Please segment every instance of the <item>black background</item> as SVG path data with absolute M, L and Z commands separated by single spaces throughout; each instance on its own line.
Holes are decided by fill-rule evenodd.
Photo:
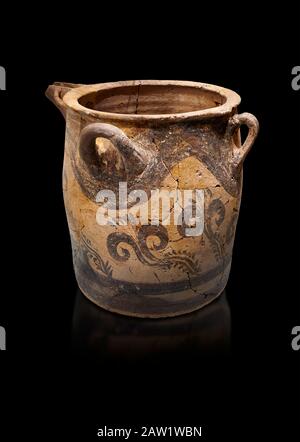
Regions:
M 8 351 L 0 359 L 4 382 L 1 386 L 3 414 L 7 410 L 17 425 L 7 425 L 11 434 L 21 431 L 35 437 L 64 437 L 68 440 L 81 434 L 81 440 L 94 440 L 97 427 L 105 425 L 203 425 L 206 440 L 222 440 L 222 436 L 229 437 L 282 435 L 288 440 L 294 440 L 299 420 L 299 357 L 291 348 L 291 328 L 299 323 L 299 93 L 291 89 L 292 67 L 299 64 L 298 11 L 293 7 L 274 7 L 265 12 L 247 4 L 237 12 L 234 7 L 196 10 L 193 6 L 163 8 L 149 4 L 140 9 L 124 5 L 94 13 L 91 7 L 66 12 L 53 8 L 45 12 L 32 10 L 18 11 L 19 18 L 24 13 L 22 26 L 16 24 L 10 14 L 10 26 L 1 32 L 0 64 L 7 69 L 7 91 L 0 94 L 2 165 L 2 231 L 3 281 L 0 300 L 0 324 L 6 327 Z M 225 86 L 238 92 L 243 99 L 239 110 L 255 114 L 261 125 L 260 134 L 245 163 L 243 197 L 235 244 L 231 276 L 226 290 L 231 312 L 231 350 L 224 353 L 203 354 L 193 351 L 137 360 L 126 357 L 112 359 L 89 353 L 79 354 L 72 348 L 74 303 L 77 289 L 72 267 L 71 250 L 63 204 L 61 185 L 64 137 L 64 122 L 60 112 L 43 96 L 47 86 L 53 82 L 94 83 L 129 79 L 175 79 L 205 82 Z

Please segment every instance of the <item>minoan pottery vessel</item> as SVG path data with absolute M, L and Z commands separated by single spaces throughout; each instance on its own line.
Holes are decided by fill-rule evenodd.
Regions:
M 153 318 L 180 315 L 203 307 L 223 292 L 229 276 L 234 238 L 241 197 L 243 162 L 258 133 L 258 123 L 255 117 L 248 113 L 237 114 L 240 97 L 231 90 L 207 84 L 177 81 L 146 81 L 142 80 L 90 85 L 56 83 L 48 88 L 46 94 L 62 112 L 66 120 L 66 134 L 63 179 L 64 198 L 72 244 L 75 273 L 80 289 L 92 301 L 105 309 L 127 315 Z M 240 140 L 240 127 L 243 123 L 249 128 L 244 144 Z M 161 196 L 169 194 L 168 204 Z M 170 213 L 164 211 L 167 206 Z

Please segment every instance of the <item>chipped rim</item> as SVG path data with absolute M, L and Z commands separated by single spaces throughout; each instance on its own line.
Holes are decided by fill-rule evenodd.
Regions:
M 64 95 L 63 100 L 70 110 L 94 117 L 103 120 L 137 122 L 155 121 L 159 122 L 166 121 L 179 122 L 194 119 L 203 119 L 223 116 L 234 113 L 241 100 L 240 96 L 235 92 L 229 89 L 210 84 L 187 81 L 163 80 L 136 80 L 132 81 L 126 81 L 114 82 L 80 86 L 70 90 Z M 159 86 L 169 86 L 190 87 L 202 90 L 209 91 L 219 94 L 225 100 L 223 104 L 213 107 L 197 111 L 169 114 L 125 114 L 99 111 L 88 108 L 80 104 L 79 100 L 86 95 L 95 92 L 129 86 L 144 86 L 142 85 Z

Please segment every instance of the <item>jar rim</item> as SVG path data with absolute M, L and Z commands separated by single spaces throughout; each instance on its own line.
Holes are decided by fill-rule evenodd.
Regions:
M 96 118 L 100 120 L 120 121 L 137 123 L 146 122 L 179 122 L 193 120 L 209 119 L 233 114 L 240 103 L 241 99 L 237 93 L 227 88 L 205 83 L 187 81 L 165 80 L 135 80 L 133 81 L 124 81 L 86 85 L 80 86 L 72 89 L 64 95 L 63 100 L 67 107 L 78 113 Z M 193 88 L 201 92 L 217 94 L 224 102 L 215 106 L 186 112 L 157 114 L 149 113 L 138 114 L 136 113 L 120 113 L 103 111 L 90 108 L 81 104 L 82 99 L 89 94 L 129 87 L 140 87 L 143 86 L 163 86 L 189 88 Z

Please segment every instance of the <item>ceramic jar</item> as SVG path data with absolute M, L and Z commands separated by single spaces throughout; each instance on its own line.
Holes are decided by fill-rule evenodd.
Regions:
M 217 297 L 224 290 L 229 276 L 235 232 L 241 199 L 243 162 L 258 133 L 258 121 L 249 113 L 238 114 L 239 96 L 231 90 L 208 84 L 178 81 L 146 81 L 142 80 L 90 85 L 78 85 L 59 83 L 49 86 L 46 94 L 61 110 L 66 120 L 66 131 L 63 182 L 64 199 L 72 243 L 74 268 L 79 287 L 87 297 L 102 308 L 121 314 L 152 318 L 180 315 L 204 306 Z M 181 221 L 174 222 L 181 208 L 186 210 L 185 195 L 190 195 L 190 204 L 199 202 L 199 210 L 191 208 L 189 219 L 181 216 Z M 174 196 L 170 200 L 170 215 L 167 223 L 159 196 L 162 191 Z M 99 217 L 108 213 L 115 196 L 115 214 L 106 225 L 99 223 Z M 239 127 L 244 124 L 249 127 L 245 141 L 241 144 Z M 147 207 L 151 215 L 152 206 L 156 208 L 156 218 L 141 215 Z M 192 234 L 198 220 L 198 231 Z M 111 194 L 113 199 L 105 207 Z M 134 217 L 127 214 L 133 209 Z

